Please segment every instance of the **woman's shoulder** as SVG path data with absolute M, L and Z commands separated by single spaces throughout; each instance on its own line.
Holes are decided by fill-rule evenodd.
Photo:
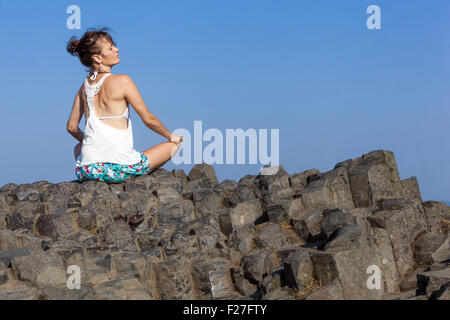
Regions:
M 125 82 L 128 81 L 132 81 L 130 76 L 126 74 L 110 74 L 110 78 L 113 79 L 118 80 L 116 81 L 121 81 Z
M 108 77 L 111 79 L 110 82 L 116 84 L 120 86 L 125 86 L 134 85 L 134 83 L 130 76 L 125 74 L 120 74 L 114 75 L 112 74 Z

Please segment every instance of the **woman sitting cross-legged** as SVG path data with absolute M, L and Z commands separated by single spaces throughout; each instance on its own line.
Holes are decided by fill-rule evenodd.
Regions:
M 77 93 L 67 125 L 67 130 L 80 142 L 75 148 L 76 167 L 75 171 L 78 181 L 94 180 L 112 183 L 120 183 L 131 179 L 136 176 L 149 174 L 163 165 L 173 157 L 179 149 L 183 140 L 181 136 L 172 134 L 166 128 L 147 108 L 136 86 L 128 75 L 111 75 L 111 68 L 120 62 L 119 51 L 108 32 L 103 29 L 87 31 L 79 41 L 73 36 L 67 44 L 67 51 L 71 54 L 78 57 L 83 65 L 90 68 L 90 73 Z M 134 149 L 132 126 L 130 116 L 129 105 L 131 105 L 147 127 L 167 138 L 168 142 L 162 143 L 140 153 Z M 84 113 L 86 120 L 86 126 L 84 134 L 78 126 Z

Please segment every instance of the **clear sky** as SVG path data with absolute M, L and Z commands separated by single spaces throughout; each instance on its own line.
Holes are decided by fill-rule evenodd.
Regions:
M 87 28 L 109 26 L 120 50 L 121 63 L 113 68 L 112 74 L 127 74 L 134 80 L 148 107 L 169 129 L 184 128 L 193 133 L 194 120 L 202 121 L 203 129 L 216 128 L 225 133 L 225 129 L 280 129 L 279 161 L 290 174 L 317 167 L 322 172 L 332 170 L 336 163 L 378 149 L 392 150 L 395 154 L 401 179 L 417 176 L 423 200 L 450 200 L 450 148 L 449 144 L 450 96 L 450 0 L 371 1 L 359 0 L 279 0 L 258 0 L 96 1 L 0 1 L 0 65 L 2 73 L 0 79 L 2 122 L 0 127 L 1 159 L 0 186 L 10 182 L 19 184 L 45 180 L 53 183 L 75 180 L 73 148 L 77 142 L 65 129 L 75 94 L 86 76 L 85 67 L 64 49 L 71 35 L 81 36 Z M 131 109 L 135 149 L 143 151 L 165 140 L 146 127 Z M 214 164 L 219 180 L 240 178 L 247 174 L 257 174 L 262 165 Z M 369 30 L 366 25 L 368 5 L 377 4 L 381 10 L 381 30 Z M 77 4 L 81 10 L 81 30 L 68 30 L 66 8 Z M 170 162 L 165 169 L 182 168 L 188 173 L 193 164 L 177 166 Z M 84 117 L 79 126 L 84 131 Z

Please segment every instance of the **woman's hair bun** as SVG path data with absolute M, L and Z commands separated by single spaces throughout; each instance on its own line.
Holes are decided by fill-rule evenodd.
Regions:
M 71 37 L 67 45 L 67 51 L 72 55 L 76 55 L 77 53 L 77 48 L 80 41 L 81 40 L 76 40 L 78 39 L 74 36 L 72 37 Z
M 80 62 L 85 66 L 92 69 L 94 62 L 92 58 L 93 55 L 100 55 L 102 52 L 102 45 L 96 42 L 100 39 L 103 39 L 114 45 L 116 45 L 108 31 L 110 28 L 104 27 L 99 29 L 93 28 L 89 28 L 79 40 L 76 36 L 72 36 L 69 40 L 66 45 L 66 49 L 68 53 L 79 58 Z

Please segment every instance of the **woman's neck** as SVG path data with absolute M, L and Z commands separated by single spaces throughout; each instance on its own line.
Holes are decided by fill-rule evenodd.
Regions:
M 104 67 L 100 69 L 99 72 L 100 73 L 110 73 L 112 68 L 110 67 Z
M 100 68 L 95 70 L 100 74 L 101 73 L 111 73 L 111 71 L 112 67 L 110 66 L 103 66 Z M 95 71 L 92 67 L 90 73 L 94 72 Z

